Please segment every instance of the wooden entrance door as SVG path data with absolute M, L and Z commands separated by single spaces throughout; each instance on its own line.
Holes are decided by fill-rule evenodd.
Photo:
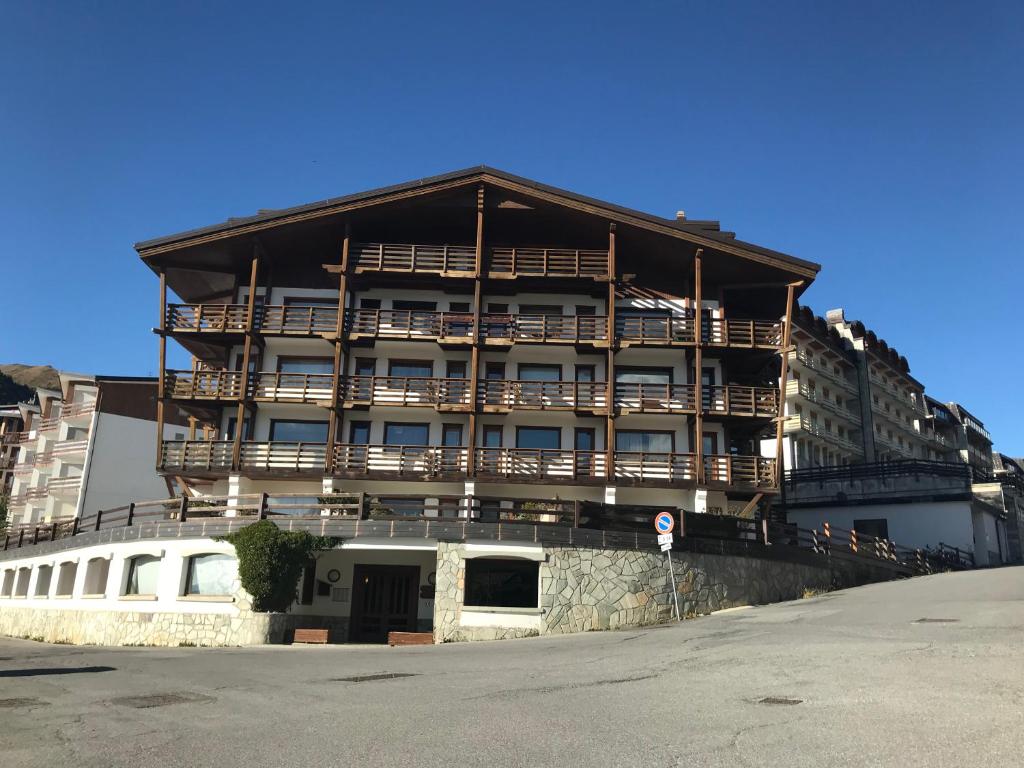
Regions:
M 416 631 L 418 586 L 420 570 L 418 566 L 369 565 L 355 564 L 353 575 L 353 591 L 350 636 L 353 642 L 386 642 L 390 631 L 408 632 Z

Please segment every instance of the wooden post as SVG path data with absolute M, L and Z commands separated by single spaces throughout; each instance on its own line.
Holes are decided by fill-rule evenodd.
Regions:
M 615 353 L 617 348 L 615 303 L 616 275 L 616 223 L 609 223 L 609 237 L 607 262 L 608 275 L 607 322 L 607 338 L 608 348 L 606 368 L 606 406 L 607 410 L 606 427 L 606 482 L 614 484 L 616 479 L 614 458 L 615 440 Z
M 95 526 L 94 530 L 99 531 L 101 526 L 102 510 L 97 510 Z
M 477 426 L 480 330 L 482 294 L 482 279 L 484 264 L 484 221 L 485 187 L 481 183 L 477 190 L 477 206 L 475 252 L 474 289 L 472 339 L 469 386 L 470 396 L 470 405 L 467 447 L 467 477 L 473 477 L 475 473 L 475 455 Z
M 159 273 L 160 287 L 159 347 L 159 364 L 158 369 L 156 415 L 157 422 L 156 435 L 156 467 L 162 467 L 162 454 L 165 413 L 164 412 L 166 352 L 167 343 L 166 334 L 167 296 L 166 269 L 161 268 Z
M 702 259 L 703 249 L 697 248 L 694 258 L 694 288 L 695 316 L 694 329 L 695 333 L 694 366 L 695 422 L 694 420 L 696 477 L 697 485 L 703 485 L 705 481 L 703 446 L 703 404 L 702 381 L 702 356 L 703 334 L 702 321 L 703 317 L 702 306 Z
M 787 285 L 786 315 L 785 315 L 780 353 L 781 358 L 777 421 L 775 458 L 776 462 L 776 488 L 782 488 L 784 473 L 784 460 L 782 447 L 784 434 L 785 406 L 788 369 L 788 359 L 791 341 L 792 317 L 794 302 L 795 289 L 803 284 L 802 280 Z
M 258 519 L 263 520 L 267 519 L 268 511 L 268 502 L 269 494 L 266 492 L 262 492 L 259 507 Z
M 187 520 L 187 516 L 188 496 L 183 492 L 179 507 L 179 512 L 178 517 L 179 523 L 183 523 Z
M 259 267 L 258 249 L 254 247 L 254 253 L 251 263 L 246 325 L 241 374 L 243 381 L 246 382 L 238 402 L 235 429 L 232 452 L 232 470 L 237 471 L 240 465 L 241 451 L 241 444 L 243 436 L 246 410 L 247 405 L 246 400 L 251 351 L 255 324 L 255 302 L 257 279 Z
M 130 502 L 128 507 L 126 527 L 131 527 L 133 524 L 135 506 L 135 502 Z
M 341 259 L 341 271 L 339 277 L 339 284 L 337 318 L 334 351 L 331 408 L 331 412 L 325 461 L 325 471 L 329 474 L 333 473 L 335 448 L 342 426 L 342 416 L 339 404 L 340 380 L 344 373 L 346 361 L 344 350 L 345 313 L 348 287 L 347 278 L 351 236 L 351 224 L 346 222 Z

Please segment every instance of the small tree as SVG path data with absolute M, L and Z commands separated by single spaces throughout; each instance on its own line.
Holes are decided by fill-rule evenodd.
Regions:
M 0 532 L 6 530 L 8 524 L 9 504 L 9 495 L 0 492 Z
M 241 585 L 253 598 L 253 610 L 260 612 L 285 612 L 296 598 L 296 587 L 303 569 L 314 551 L 331 547 L 334 542 L 328 538 L 314 536 L 304 531 L 282 531 L 270 520 L 264 520 L 217 539 L 230 542 L 235 547 Z

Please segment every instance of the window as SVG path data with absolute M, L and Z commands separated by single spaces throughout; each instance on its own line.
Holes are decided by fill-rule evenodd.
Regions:
M 83 594 L 90 595 L 105 595 L 107 587 L 109 568 L 109 559 L 101 557 L 89 559 L 86 568 L 86 572 L 85 581 L 83 587 Z
M 371 515 L 378 517 L 419 517 L 424 515 L 426 506 L 425 497 L 401 497 L 378 497 L 371 502 Z
M 400 300 L 394 300 L 391 307 L 395 310 L 420 311 L 436 311 L 437 303 L 428 301 Z
M 596 367 L 593 365 L 575 365 L 575 381 L 580 382 L 590 383 L 596 381 Z
M 277 371 L 283 373 L 333 374 L 333 359 L 325 357 L 277 357 Z
M 596 316 L 596 307 L 592 305 L 575 305 L 575 314 L 578 316 Z
M 269 437 L 270 441 L 291 442 L 326 443 L 328 432 L 328 421 L 299 421 L 271 420 Z
M 0 597 L 10 597 L 13 591 L 15 572 L 13 569 L 8 569 L 3 572 L 2 584 L 0 584 Z
M 187 568 L 185 583 L 185 595 L 205 595 L 228 596 L 232 594 L 232 588 L 237 576 L 237 558 L 224 554 L 204 554 L 188 557 Z
M 485 378 L 488 380 L 504 380 L 505 376 L 505 365 L 501 362 L 487 362 L 485 370 Z
M 338 303 L 338 298 L 302 296 L 298 297 L 285 297 L 282 302 L 285 307 L 296 306 L 308 307 L 307 306 L 336 308 Z
M 237 421 L 237 417 L 229 417 L 227 422 L 224 439 L 229 440 L 234 440 Z M 250 418 L 246 417 L 243 421 L 243 431 L 242 438 L 247 440 L 252 438 L 252 422 Z
M 446 423 L 442 425 L 442 446 L 451 447 L 455 447 L 462 446 L 462 441 L 463 429 L 461 424 Z
M 162 558 L 150 555 L 139 555 L 128 560 L 127 580 L 124 595 L 155 595 L 157 591 L 159 571 Z
M 464 605 L 471 606 L 534 608 L 538 606 L 539 562 L 517 559 L 481 558 L 470 558 L 465 561 L 465 592 Z
M 359 301 L 359 307 L 362 309 L 379 310 L 381 307 L 381 299 L 361 298 Z
M 58 571 L 58 577 L 55 596 L 68 597 L 73 594 L 77 573 L 77 563 L 73 562 L 65 562 L 60 564 Z
M 499 425 L 483 425 L 483 447 L 490 448 L 494 448 L 501 447 L 502 443 L 502 427 Z
M 672 370 L 668 368 L 616 368 L 615 373 L 615 379 L 616 383 L 627 383 L 631 384 L 635 383 L 650 384 L 668 384 L 672 382 Z
M 385 445 L 402 446 L 429 446 L 429 424 L 423 423 L 385 423 L 384 440 Z
M 626 430 L 618 430 L 615 434 L 615 450 L 620 451 L 670 453 L 674 451 L 674 432 L 665 432 Z
M 349 443 L 353 445 L 365 445 L 369 444 L 370 438 L 370 422 L 359 421 L 350 422 L 349 437 Z
M 595 450 L 595 444 L 596 436 L 595 429 L 591 428 L 576 428 L 574 434 L 574 448 L 578 451 L 591 451 Z
M 307 562 L 303 571 L 302 584 L 299 602 L 302 605 L 313 605 L 314 597 L 316 586 L 316 559 L 310 558 Z
M 487 312 L 494 314 L 507 314 L 509 309 L 509 304 L 501 304 L 489 303 L 487 306 Z
M 389 360 L 389 371 L 388 375 L 394 377 L 410 377 L 429 378 L 433 376 L 433 365 L 431 361 L 399 360 Z
M 533 449 L 559 449 L 561 445 L 561 429 L 545 427 L 517 427 L 516 448 Z
M 561 366 L 549 364 L 520 364 L 518 368 L 518 379 L 525 381 L 561 381 Z
M 354 376 L 371 376 L 375 375 L 376 360 L 372 358 L 356 358 L 354 365 Z
M 446 378 L 453 379 L 463 379 L 467 378 L 467 367 L 465 361 L 448 361 L 446 364 Z
M 31 568 L 27 567 L 22 567 L 17 570 L 14 595 L 16 597 L 27 597 L 29 582 L 31 575 Z
M 563 307 L 559 305 L 531 304 L 520 304 L 518 313 L 526 315 L 554 315 L 561 316 L 563 313 Z
M 468 313 L 470 310 L 470 302 L 450 302 L 449 307 L 449 311 L 453 312 L 464 313 Z

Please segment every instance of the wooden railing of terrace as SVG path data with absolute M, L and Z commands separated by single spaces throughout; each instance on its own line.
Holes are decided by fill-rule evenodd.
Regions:
M 372 272 L 394 272 L 417 273 L 472 277 L 475 273 L 476 263 L 476 249 L 472 246 L 367 243 L 357 244 L 350 244 L 349 256 L 355 273 Z
M 314 336 L 336 333 L 338 313 L 337 307 L 314 305 L 267 305 L 257 309 L 256 329 L 263 335 Z
M 608 280 L 608 251 L 592 250 L 522 248 L 492 248 L 488 276 L 494 278 L 514 278 L 518 276 L 555 277 L 588 277 L 598 280 Z
M 423 377 L 362 376 L 350 376 L 342 378 L 339 384 L 339 399 L 348 405 L 417 406 L 426 406 L 444 409 L 457 410 L 468 408 L 470 404 L 470 387 L 468 379 Z
M 599 451 L 489 447 L 476 448 L 475 469 L 477 477 L 495 479 L 518 480 L 562 479 L 571 480 L 596 480 L 606 478 L 606 453 Z
M 778 388 L 752 387 L 731 384 L 704 386 L 702 393 L 704 411 L 709 414 L 774 418 L 778 412 Z
M 166 330 L 171 332 L 220 333 L 244 333 L 248 323 L 248 307 L 244 304 L 167 304 Z
M 249 395 L 253 400 L 260 402 L 321 403 L 330 403 L 333 391 L 333 374 L 325 373 L 262 372 L 251 375 Z
M 498 411 L 516 409 L 555 410 L 603 410 L 607 408 L 607 384 L 603 382 L 513 380 L 483 380 L 478 383 L 478 400 L 484 411 Z
M 346 310 L 344 331 L 351 338 L 369 338 L 415 340 L 436 340 L 467 343 L 471 343 L 473 335 L 473 315 L 466 313 L 440 312 L 412 310 L 360 309 Z
M 633 451 L 623 451 L 615 450 L 614 455 L 616 480 L 633 483 L 695 483 L 697 478 L 697 464 L 695 454 L 689 453 Z
M 695 385 L 689 384 L 669 384 L 634 382 L 616 382 L 615 387 L 615 406 L 624 413 L 637 412 L 676 413 L 694 413 L 696 409 Z
M 481 338 L 486 343 L 594 343 L 607 342 L 607 318 L 603 316 L 583 315 L 550 315 L 496 314 L 491 313 L 481 315 Z
M 176 399 L 217 400 L 236 400 L 243 395 L 243 375 L 240 371 L 206 370 L 187 371 L 183 370 L 167 370 L 164 377 L 164 386 L 165 396 Z
M 370 445 L 337 444 L 335 448 L 334 461 L 334 474 L 341 476 L 363 477 L 368 476 L 408 477 L 412 479 L 421 479 L 427 477 L 466 476 L 467 470 L 467 449 L 463 447 Z

